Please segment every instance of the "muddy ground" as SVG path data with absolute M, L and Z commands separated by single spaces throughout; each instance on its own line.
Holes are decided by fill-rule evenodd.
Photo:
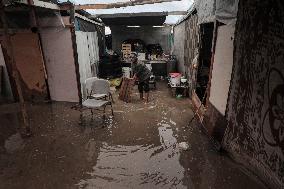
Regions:
M 147 105 L 139 100 L 139 94 L 135 91 L 132 102 L 127 104 L 117 99 L 117 91 L 114 95 L 115 99 L 114 110 L 115 116 L 111 117 L 110 111 L 104 124 L 100 114 L 92 118 L 86 110 L 82 120 L 80 111 L 71 108 L 76 104 L 70 103 L 52 103 L 29 105 L 30 122 L 33 132 L 33 137 L 26 139 L 22 139 L 17 131 L 18 121 L 16 114 L 0 114 L 0 189 L 40 189 L 105 188 L 188 188 L 192 189 L 196 188 L 237 189 L 258 189 L 265 188 L 259 180 L 251 175 L 225 155 L 216 151 L 208 139 L 195 122 L 187 127 L 187 123 L 193 116 L 189 98 L 177 99 L 171 96 L 165 83 L 159 83 L 157 91 L 151 91 L 151 101 Z M 183 150 L 179 145 L 182 141 L 189 144 L 189 150 Z

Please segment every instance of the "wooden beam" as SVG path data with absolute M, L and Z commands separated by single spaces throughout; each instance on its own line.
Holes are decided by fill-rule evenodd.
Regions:
M 101 26 L 103 26 L 103 24 L 90 19 L 84 16 L 77 13 L 75 13 L 75 17 L 79 18 L 94 24 Z
M 79 5 L 75 5 L 75 10 L 88 9 L 108 9 L 124 7 L 131 6 L 141 5 L 150 4 L 160 3 L 176 1 L 182 1 L 180 0 L 132 0 L 134 1 L 122 2 L 106 4 L 91 4 Z
M 3 1 L 0 1 L 0 18 L 3 26 L 4 32 L 4 36 L 3 34 L 5 45 L 5 47 L 3 44 L 3 49 L 4 47 L 7 53 L 8 57 L 7 61 L 6 59 L 6 64 L 10 64 L 10 66 L 12 69 L 12 76 L 15 82 L 16 86 L 16 90 L 19 98 L 20 110 L 22 115 L 23 121 L 23 133 L 21 133 L 28 137 L 31 133 L 30 125 L 29 124 L 27 111 L 26 106 L 24 99 L 22 90 L 21 85 L 19 72 L 16 66 L 16 61 L 15 63 L 13 48 L 10 36 L 8 32 L 8 27 L 6 14 L 4 10 L 5 8 Z
M 168 11 L 170 12 L 164 11 L 166 12 L 148 12 L 132 13 L 122 13 L 106 14 L 96 14 L 91 16 L 91 18 L 109 18 L 126 17 L 133 17 L 150 16 L 160 16 L 177 15 L 186 15 L 187 13 L 187 11 Z
M 29 0 L 18 0 L 14 2 L 16 3 L 30 5 L 43 8 L 51 9 L 56 10 L 60 10 L 60 7 L 56 4 L 42 1 L 38 0 L 32 0 L 31 3 L 32 4 L 29 4 Z

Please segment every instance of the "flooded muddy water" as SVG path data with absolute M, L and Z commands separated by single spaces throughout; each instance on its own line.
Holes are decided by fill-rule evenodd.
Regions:
M 150 103 L 145 104 L 139 100 L 139 94 L 134 90 L 132 103 L 125 103 L 118 100 L 115 92 L 114 117 L 109 113 L 106 120 L 102 120 L 101 114 L 97 113 L 94 117 L 89 116 L 89 112 L 84 112 L 83 116 L 79 111 L 74 109 L 72 103 L 59 103 L 30 105 L 29 109 L 30 121 L 33 130 L 33 137 L 26 139 L 21 139 L 16 129 L 7 132 L 8 125 L 14 121 L 10 115 L 0 115 L 1 125 L 5 130 L 1 136 L 0 167 L 0 188 L 11 189 L 24 188 L 35 189 L 39 188 L 82 189 L 112 188 L 116 189 L 137 188 L 190 188 L 194 189 L 205 188 L 219 189 L 234 188 L 241 188 L 260 189 L 265 187 L 258 179 L 250 175 L 226 156 L 216 151 L 207 138 L 201 131 L 197 124 L 193 123 L 188 128 L 187 123 L 193 116 L 188 99 L 177 99 L 171 96 L 165 84 L 159 83 L 157 91 L 152 91 Z M 181 148 L 181 143 L 188 144 L 188 149 Z

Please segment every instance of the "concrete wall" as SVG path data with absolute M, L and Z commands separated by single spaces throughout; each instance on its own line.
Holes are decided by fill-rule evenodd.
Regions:
M 174 45 L 173 54 L 176 55 L 177 59 L 177 68 L 180 73 L 185 74 L 185 68 L 186 70 L 184 63 L 184 54 L 185 36 L 185 22 L 183 22 L 178 25 L 174 27 Z
M 143 40 L 146 44 L 160 44 L 163 49 L 165 53 L 170 53 L 171 49 L 170 39 L 171 31 L 171 26 L 154 28 L 151 26 L 142 26 L 138 28 L 129 28 L 125 26 L 111 26 L 110 29 L 111 29 L 112 37 L 112 47 L 114 51 L 119 52 L 121 51 L 121 45 L 124 40 L 131 39 L 139 39 Z
M 284 102 L 284 18 L 284 1 L 256 0 L 240 0 L 239 5 L 238 18 L 236 28 L 234 60 L 229 98 L 226 117 L 228 125 L 223 143 L 226 150 L 238 161 L 246 165 L 246 167 L 258 175 L 273 188 L 284 188 Z
M 79 102 L 78 88 L 77 84 L 75 67 L 73 51 L 70 28 L 46 28 L 41 31 L 43 51 L 45 57 L 49 88 L 51 100 L 58 101 Z

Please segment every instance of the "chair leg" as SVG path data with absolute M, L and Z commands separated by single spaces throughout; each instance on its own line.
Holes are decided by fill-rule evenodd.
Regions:
M 111 109 L 112 115 L 113 116 L 114 116 L 113 107 L 112 106 L 112 102 L 110 102 Z
M 105 115 L 106 104 L 104 107 L 103 114 L 103 118 L 105 121 L 106 116 Z
M 111 93 L 109 93 L 109 97 L 110 97 L 112 103 L 114 103 L 113 97 Z

